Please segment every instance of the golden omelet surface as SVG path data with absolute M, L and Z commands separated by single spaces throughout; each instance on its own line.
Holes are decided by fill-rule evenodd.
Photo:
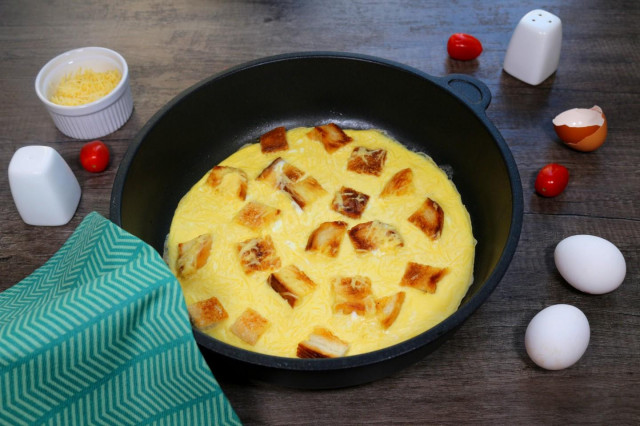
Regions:
M 239 169 L 246 174 L 247 182 L 244 200 L 237 192 L 220 190 L 209 185 L 209 172 L 184 196 L 175 212 L 167 243 L 167 262 L 180 280 L 188 306 L 215 296 L 228 315 L 207 331 L 213 337 L 241 348 L 272 355 L 295 357 L 298 343 L 306 340 L 316 327 L 323 327 L 348 344 L 346 355 L 365 353 L 401 342 L 433 327 L 455 311 L 472 281 L 475 244 L 469 216 L 454 185 L 429 157 L 411 151 L 376 130 L 344 130 L 353 140 L 330 154 L 323 144 L 308 137 L 311 128 L 297 128 L 286 132 L 287 150 L 264 154 L 259 143 L 244 147 L 219 164 Z M 382 250 L 357 251 L 347 232 L 342 239 L 335 257 L 306 249 L 310 235 L 322 222 L 345 222 L 348 230 L 360 224 L 375 221 L 390 225 L 402 240 L 402 245 Z M 383 327 L 376 315 L 337 312 L 335 308 L 336 295 L 332 283 L 336 277 L 368 277 L 372 296 L 377 299 L 403 292 L 405 297 L 398 315 L 388 328 Z M 291 194 L 275 187 L 268 179 L 255 179 L 278 158 L 313 177 L 325 191 L 302 208 L 292 200 Z M 316 285 L 293 306 L 269 284 L 270 273 L 293 264 Z M 280 262 L 270 269 L 248 273 L 241 263 L 238 248 L 240 243 L 269 236 Z M 205 234 L 211 235 L 210 252 L 204 263 L 188 276 L 178 268 L 178 245 Z M 401 284 L 409 262 L 446 270 L 433 293 Z M 445 214 L 440 235 L 433 240 L 408 219 L 424 204 L 426 199 L 434 200 Z M 336 192 L 347 186 L 370 197 L 360 218 L 348 217 L 331 208 Z M 356 148 L 387 151 L 379 176 L 347 170 L 347 165 Z M 280 211 L 264 228 L 252 229 L 235 221 L 239 211 L 253 201 Z M 232 331 L 233 324 L 249 307 L 268 322 L 263 332 L 252 345 Z M 413 171 L 413 181 L 407 194 L 379 197 L 383 187 L 397 172 L 408 168 Z

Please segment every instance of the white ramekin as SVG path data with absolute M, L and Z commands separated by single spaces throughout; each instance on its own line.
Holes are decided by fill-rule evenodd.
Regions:
M 84 47 L 63 53 L 49 61 L 39 72 L 35 81 L 35 89 L 38 96 L 47 109 L 57 128 L 67 136 L 78 139 L 90 139 L 102 137 L 119 129 L 130 118 L 133 108 L 133 103 L 129 80 L 128 66 L 124 58 L 115 51 L 100 47 Z M 56 86 L 65 75 L 75 72 L 81 68 L 101 72 L 117 69 L 121 72 L 122 78 L 114 90 L 105 96 L 93 102 L 77 106 L 64 106 L 53 103 L 49 100 Z

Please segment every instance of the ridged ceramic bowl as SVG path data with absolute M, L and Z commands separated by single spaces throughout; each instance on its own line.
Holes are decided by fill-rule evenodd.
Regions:
M 57 56 L 49 61 L 39 72 L 35 81 L 35 89 L 38 96 L 48 111 L 55 125 L 63 134 L 76 139 L 91 139 L 105 136 L 119 129 L 130 118 L 133 108 L 133 103 L 129 80 L 129 75 L 127 62 L 118 52 L 102 47 L 86 47 L 68 51 Z M 90 103 L 74 106 L 67 106 L 56 104 L 50 100 L 59 82 L 67 75 L 73 74 L 81 69 L 90 69 L 96 72 L 103 72 L 115 69 L 119 70 L 122 77 L 116 87 L 108 94 Z

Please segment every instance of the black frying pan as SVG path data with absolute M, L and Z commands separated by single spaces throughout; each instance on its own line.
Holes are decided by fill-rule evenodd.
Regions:
M 367 56 L 337 53 L 298 53 L 267 58 L 242 65 L 207 79 L 180 94 L 151 118 L 133 141 L 118 170 L 112 193 L 110 215 L 114 222 L 151 245 L 161 254 L 174 211 L 180 199 L 201 176 L 244 144 L 257 141 L 259 135 L 277 126 L 290 128 L 335 122 L 344 128 L 380 128 L 410 148 L 430 155 L 453 179 L 470 214 L 477 244 L 473 284 L 456 312 L 437 326 L 405 342 L 375 352 L 336 359 L 308 360 L 267 356 L 233 347 L 194 330 L 197 342 L 216 374 L 228 373 L 300 388 L 330 388 L 354 385 L 384 377 L 420 359 L 434 349 L 486 300 L 504 274 L 516 249 L 522 222 L 522 195 L 518 171 L 508 147 L 485 113 L 491 99 L 489 89 L 476 79 L 463 75 L 453 75 L 437 78 L 400 64 Z

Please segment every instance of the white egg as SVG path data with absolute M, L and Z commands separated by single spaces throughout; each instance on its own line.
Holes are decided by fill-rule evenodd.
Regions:
M 550 370 L 559 370 L 569 367 L 577 362 L 585 352 L 588 346 L 590 338 L 590 328 L 588 320 L 581 310 L 571 305 L 563 304 L 558 304 L 547 307 L 534 316 L 527 328 L 525 335 L 525 347 L 529 356 L 538 366 Z
M 592 294 L 604 294 L 614 290 L 620 286 L 626 276 L 626 262 L 620 250 L 613 244 L 607 240 L 593 235 L 574 235 L 563 240 L 555 247 L 554 258 L 557 269 L 564 279 L 572 286 L 581 291 Z

